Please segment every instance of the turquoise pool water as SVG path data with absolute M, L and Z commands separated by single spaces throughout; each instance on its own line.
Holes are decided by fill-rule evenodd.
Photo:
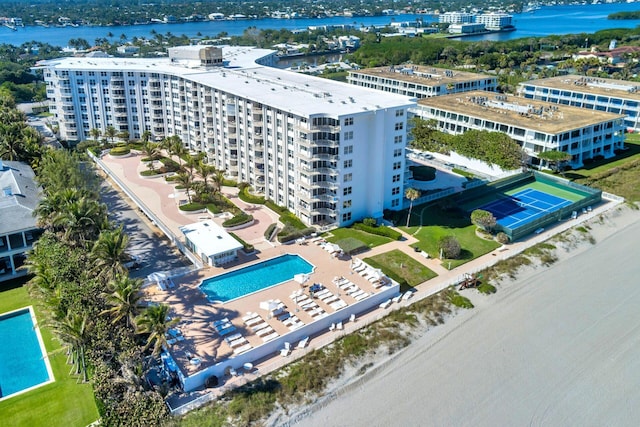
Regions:
M 311 273 L 314 267 L 301 257 L 297 255 L 287 254 L 230 272 L 226 273 L 203 280 L 200 288 L 210 301 L 219 301 L 224 302 L 241 297 L 292 279 L 297 274 Z
M 26 308 L 0 316 L 0 399 L 50 380 L 49 373 L 43 357 L 42 349 L 32 321 L 30 309 Z

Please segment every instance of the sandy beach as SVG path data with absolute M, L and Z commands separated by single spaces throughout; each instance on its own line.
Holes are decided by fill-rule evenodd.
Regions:
M 590 232 L 598 244 L 563 242 L 557 251 L 560 261 L 548 268 L 539 266 L 522 272 L 517 279 L 500 283 L 497 294 L 485 297 L 474 290 L 463 291 L 477 307 L 460 312 L 441 326 L 431 329 L 406 348 L 364 378 L 328 391 L 328 396 L 311 406 L 273 424 L 304 426 L 454 426 L 539 425 L 626 426 L 636 425 L 640 415 L 640 286 L 637 250 L 640 239 L 640 213 L 623 207 L 610 213 L 603 220 L 593 219 Z

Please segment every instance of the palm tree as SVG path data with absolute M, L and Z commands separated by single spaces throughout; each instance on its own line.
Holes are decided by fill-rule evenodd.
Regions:
M 205 163 L 201 160 L 196 167 L 196 168 L 198 172 L 202 178 L 206 187 L 208 187 L 208 179 L 210 175 L 214 172 L 215 172 L 215 168 L 214 167 L 210 165 Z
M 123 265 L 128 258 L 126 251 L 129 238 L 123 230 L 122 225 L 118 228 L 113 230 L 105 230 L 101 231 L 97 241 L 95 242 L 91 252 L 91 257 L 95 262 L 94 267 L 98 273 L 98 277 L 105 277 L 109 280 L 113 280 L 120 275 L 126 275 L 128 269 Z
M 65 210 L 56 214 L 52 220 L 52 226 L 62 228 L 64 239 L 71 244 L 84 246 L 88 242 L 96 238 L 107 222 L 106 207 L 102 204 L 94 200 L 83 197 L 80 200 L 70 203 Z
M 44 228 L 53 228 L 53 218 L 57 215 L 65 210 L 66 206 L 81 199 L 81 193 L 75 188 L 67 188 L 46 196 L 41 199 L 33 213 L 38 219 L 38 225 Z
M 215 170 L 212 180 L 214 184 L 216 193 L 219 194 L 221 193 L 221 187 L 223 186 L 225 178 L 224 177 L 224 171 L 222 170 Z
M 22 144 L 22 140 L 21 136 L 22 124 L 3 120 L 0 124 L 0 157 L 11 161 L 18 160 L 20 148 Z
M 181 156 L 187 152 L 180 137 L 176 135 L 172 135 L 168 140 L 169 145 L 168 150 L 171 155 L 176 155 L 178 158 L 178 162 L 182 167 Z
M 137 318 L 138 334 L 148 334 L 147 341 L 144 349 L 147 350 L 153 345 L 153 355 L 159 355 L 163 347 L 167 347 L 168 345 L 166 336 L 170 328 L 179 322 L 179 318 L 170 319 L 169 315 L 169 306 L 164 303 L 159 305 L 151 306 L 147 307 L 143 313 Z
M 128 327 L 135 324 L 135 320 L 140 311 L 143 307 L 139 302 L 142 297 L 140 290 L 142 286 L 142 281 L 138 279 L 132 279 L 125 275 L 119 275 L 111 281 L 109 285 L 114 291 L 105 295 L 106 303 L 112 307 L 105 310 L 100 314 L 112 316 L 112 323 L 115 324 L 124 318 Z
M 407 219 L 406 227 L 409 227 L 410 218 L 413 205 L 413 202 L 420 197 L 421 194 L 419 190 L 412 188 L 407 188 L 405 191 L 405 197 L 410 200 L 410 206 L 408 214 Z
M 150 131 L 149 130 L 145 130 L 141 135 L 141 139 L 143 143 L 145 143 L 149 142 L 152 135 Z
M 89 135 L 93 138 L 91 139 L 97 140 L 101 135 L 101 131 L 97 128 L 92 128 L 91 130 L 90 128 Z
M 83 374 L 83 382 L 87 382 L 86 347 L 89 339 L 90 325 L 88 321 L 88 314 L 81 315 L 77 314 L 67 313 L 67 315 L 62 321 L 55 323 L 54 328 L 57 333 L 59 340 L 70 347 L 69 355 L 76 370 L 75 375 Z
M 160 150 L 158 146 L 158 144 L 153 143 L 147 140 L 148 141 L 143 141 L 142 145 L 141 146 L 141 150 L 145 157 L 146 158 L 147 158 L 151 161 L 157 160 L 160 154 Z
M 190 191 L 192 184 L 192 179 L 190 175 L 184 172 L 181 172 L 176 175 L 176 182 L 177 182 L 184 187 L 188 200 L 189 203 L 191 203 L 191 198 Z
M 105 131 L 105 136 L 110 139 L 113 144 L 113 142 L 117 134 L 117 130 L 112 126 L 108 126 Z

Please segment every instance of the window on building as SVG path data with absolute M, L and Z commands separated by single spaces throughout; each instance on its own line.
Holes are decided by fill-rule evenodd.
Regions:
M 343 175 L 343 182 L 348 182 L 352 181 L 352 174 L 350 173 Z
M 398 207 L 399 205 L 399 199 L 393 199 L 391 203 L 391 206 L 394 207 Z
M 395 130 L 398 131 L 403 129 L 403 122 L 397 122 L 395 125 Z
M 352 200 L 346 200 L 344 201 L 343 202 L 343 208 L 346 209 L 351 207 L 352 205 Z
M 400 117 L 404 115 L 404 110 L 396 110 L 395 113 L 396 117 Z
M 344 133 L 344 140 L 352 140 L 353 138 L 353 131 L 349 131 Z
M 392 181 L 392 182 L 396 183 L 394 182 L 399 182 L 400 180 L 400 176 L 401 178 L 400 174 L 396 174 L 398 175 L 394 175 Z
M 351 168 L 353 163 L 352 159 L 348 159 L 343 162 L 343 166 L 346 170 L 346 168 Z
M 348 195 L 352 194 L 352 188 L 350 185 L 349 187 L 345 187 L 343 190 L 343 195 L 347 196 Z
M 394 187 L 392 190 L 392 195 L 398 195 L 400 192 L 400 187 Z
M 349 145 L 344 147 L 343 152 L 345 155 L 352 154 L 353 152 L 353 145 Z
M 402 156 L 403 150 L 401 149 L 395 149 L 394 152 L 393 156 L 395 157 L 399 157 Z
M 354 121 L 353 117 L 349 117 L 344 120 L 344 126 L 349 126 L 353 125 Z
M 403 137 L 402 135 L 398 135 L 394 137 L 394 144 L 398 144 L 403 142 Z
M 352 216 L 351 212 L 347 212 L 342 215 L 342 218 L 343 222 L 346 222 L 351 220 Z
M 393 165 L 393 170 L 397 170 L 402 168 L 401 167 L 402 163 L 400 162 L 394 162 Z

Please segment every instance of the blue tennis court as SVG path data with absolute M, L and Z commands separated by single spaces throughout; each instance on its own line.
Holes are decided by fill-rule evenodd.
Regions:
M 564 207 L 569 206 L 574 202 L 534 189 L 528 188 L 505 198 L 498 199 L 479 208 L 491 212 L 496 219 L 498 224 L 506 228 L 515 229 L 525 224 L 547 215 Z

